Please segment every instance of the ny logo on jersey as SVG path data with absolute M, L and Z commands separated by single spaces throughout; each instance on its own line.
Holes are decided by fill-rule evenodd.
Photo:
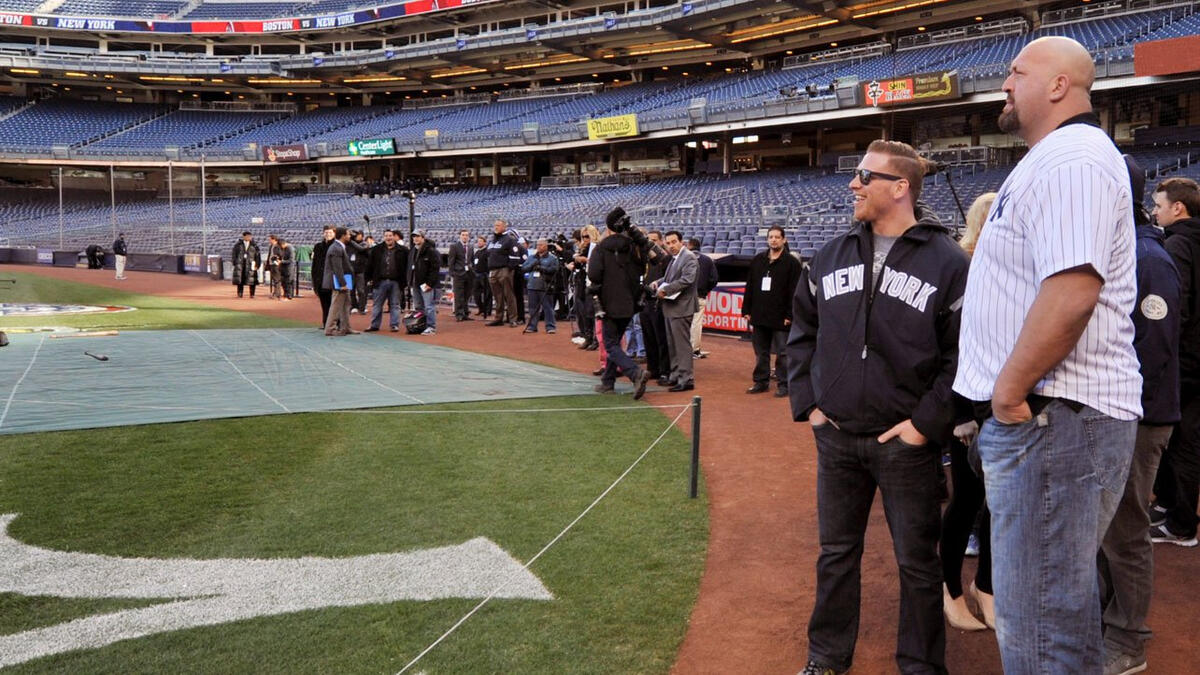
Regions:
M 993 206 L 990 217 L 989 217 L 987 222 L 992 222 L 1003 217 L 1003 212 L 1006 204 L 1010 197 L 1009 191 L 1004 191 L 996 200 Z

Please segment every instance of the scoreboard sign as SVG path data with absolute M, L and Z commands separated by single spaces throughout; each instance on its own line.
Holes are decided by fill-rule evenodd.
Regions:
M 881 79 L 862 84 L 863 102 L 864 107 L 878 107 L 922 103 L 961 98 L 961 92 L 957 71 L 939 71 L 892 79 Z
M 372 139 L 353 140 L 348 143 L 348 151 L 351 156 L 375 156 L 392 155 L 396 154 L 395 143 L 394 139 L 390 138 Z

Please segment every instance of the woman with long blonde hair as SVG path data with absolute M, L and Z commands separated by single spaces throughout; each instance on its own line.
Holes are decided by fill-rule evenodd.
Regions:
M 968 447 L 977 433 L 978 425 L 972 416 L 970 403 L 956 395 L 955 401 L 960 421 L 949 444 L 953 490 L 952 497 L 944 513 L 939 550 L 944 576 L 944 612 L 950 626 L 962 630 L 981 630 L 994 627 L 994 602 L 991 582 L 990 515 L 986 507 L 982 476 L 975 473 L 968 458 Z M 966 217 L 966 231 L 959 245 L 971 256 L 996 196 L 994 192 L 980 195 L 971 206 Z M 962 585 L 962 568 L 965 549 L 978 515 L 979 522 L 978 540 L 979 546 L 977 571 L 969 589 L 985 621 L 981 623 L 969 610 Z

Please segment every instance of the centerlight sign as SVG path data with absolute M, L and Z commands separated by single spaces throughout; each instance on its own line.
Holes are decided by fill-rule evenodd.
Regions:
M 348 151 L 351 156 L 373 156 L 392 155 L 396 154 L 395 143 L 394 139 L 390 138 L 383 139 L 366 139 L 350 141 L 348 145 Z

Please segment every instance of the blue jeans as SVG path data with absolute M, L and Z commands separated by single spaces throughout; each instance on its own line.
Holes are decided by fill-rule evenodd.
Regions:
M 427 326 L 436 330 L 436 311 L 438 303 L 440 299 L 441 291 L 440 287 L 432 287 L 428 290 L 423 290 L 418 284 L 413 290 L 414 309 L 425 313 Z
M 539 290 L 529 289 L 528 294 L 528 319 L 526 329 L 536 330 L 539 322 L 539 315 L 545 319 L 547 330 L 556 330 L 556 319 L 554 311 L 554 298 L 553 293 L 547 290 Z
M 621 340 L 630 320 L 629 318 L 621 318 L 605 317 L 602 322 L 602 337 L 607 356 L 604 371 L 601 377 L 601 382 L 605 385 L 612 386 L 619 375 L 628 376 L 630 380 L 635 382 L 640 374 L 640 368 L 624 350 L 621 345 Z
M 372 301 L 372 313 L 369 328 L 378 329 L 381 323 L 383 305 L 385 301 L 389 304 L 389 327 L 394 328 L 398 327 L 399 322 L 400 289 L 397 281 L 391 280 L 383 280 L 376 285 Z
M 625 337 L 627 346 L 627 350 L 630 355 L 637 356 L 645 356 L 645 349 L 642 331 L 640 321 L 640 313 L 634 315 L 626 331 Z
M 1123 492 L 1135 444 L 1138 421 L 1118 421 L 1084 405 L 1078 411 L 1054 398 L 1031 421 L 1007 426 L 988 418 L 977 436 L 991 516 L 992 566 L 997 636 L 1005 673 L 1100 673 L 1103 667 L 1097 553 Z
M 816 601 L 808 627 L 809 659 L 841 671 L 850 669 L 858 634 L 861 599 L 861 561 L 869 514 L 878 487 L 892 539 L 900 576 L 900 608 L 896 658 L 901 673 L 944 673 L 945 631 L 942 602 L 942 575 L 937 546 L 941 524 L 935 476 L 940 467 L 938 450 L 932 446 L 911 447 L 896 438 L 880 445 L 875 435 L 848 434 L 828 423 L 813 430 L 817 445 L 817 489 L 820 553 L 817 564 Z M 869 612 L 877 612 L 891 600 L 868 598 Z

